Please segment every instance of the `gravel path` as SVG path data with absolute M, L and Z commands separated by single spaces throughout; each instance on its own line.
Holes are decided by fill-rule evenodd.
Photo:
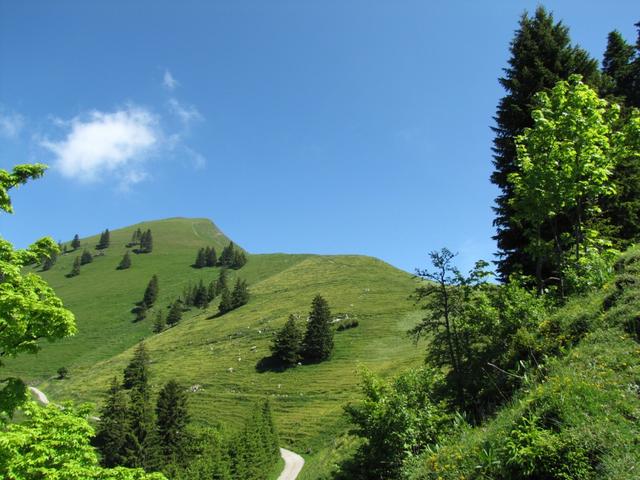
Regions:
M 277 480 L 295 480 L 303 467 L 304 463 L 304 459 L 299 455 L 293 452 L 283 448 L 280 448 L 281 455 L 285 462 L 285 468 Z

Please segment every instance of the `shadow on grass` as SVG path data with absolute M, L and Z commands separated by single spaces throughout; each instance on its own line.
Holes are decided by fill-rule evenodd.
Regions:
M 291 368 L 297 367 L 294 365 L 287 364 L 283 362 L 275 356 L 271 355 L 272 356 L 264 357 L 257 362 L 255 368 L 258 373 L 271 372 L 283 372 Z

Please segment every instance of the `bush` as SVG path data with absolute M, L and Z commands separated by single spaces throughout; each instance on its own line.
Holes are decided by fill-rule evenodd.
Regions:
M 337 331 L 343 331 L 348 329 L 355 328 L 359 326 L 359 324 L 358 320 L 353 319 L 351 320 L 342 321 L 338 324 L 337 329 Z

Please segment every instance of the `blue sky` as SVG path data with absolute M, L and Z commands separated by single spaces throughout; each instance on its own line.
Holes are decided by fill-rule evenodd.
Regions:
M 428 251 L 445 246 L 460 253 L 460 265 L 467 269 L 476 258 L 491 259 L 494 251 L 491 205 L 498 191 L 490 183 L 493 114 L 503 92 L 496 81 L 508 58 L 508 46 L 523 10 L 533 11 L 538 2 L 509 0 L 432 2 L 420 1 L 162 1 L 0 1 L 0 168 L 10 168 L 13 164 L 40 161 L 52 166 L 45 177 L 13 192 L 15 215 L 0 218 L 0 234 L 21 247 L 46 234 L 62 241 L 146 220 L 178 216 L 211 218 L 227 235 L 252 252 L 358 253 L 376 256 L 408 271 L 426 265 Z M 633 24 L 640 19 L 637 1 L 582 1 L 543 2 L 570 27 L 572 39 L 600 60 L 609 30 L 618 29 L 631 43 L 637 37 Z

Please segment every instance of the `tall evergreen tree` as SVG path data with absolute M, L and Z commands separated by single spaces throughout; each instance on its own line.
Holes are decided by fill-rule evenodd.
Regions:
M 313 299 L 303 343 L 303 356 L 305 360 L 316 362 L 328 359 L 333 349 L 334 344 L 333 339 L 333 331 L 331 327 L 331 315 L 329 306 L 326 300 L 322 296 L 318 295 Z
M 158 311 L 156 314 L 153 326 L 153 332 L 156 333 L 161 333 L 166 327 L 166 321 L 162 312 L 163 311 Z
M 242 268 L 246 263 L 246 256 L 243 251 L 235 250 L 233 256 L 233 261 L 231 267 L 231 268 L 236 269 L 236 270 Z
M 140 244 L 139 253 L 151 253 L 153 249 L 153 243 L 152 234 L 150 228 L 141 234 L 140 239 Z
M 209 303 L 215 299 L 216 295 L 216 282 L 212 281 L 213 282 L 210 282 L 207 288 L 207 303 Z
M 201 308 L 206 308 L 208 305 L 208 294 L 207 289 L 204 285 L 203 281 L 201 279 L 195 291 L 194 302 L 194 306 Z
M 98 244 L 96 245 L 96 249 L 105 249 L 109 247 L 110 243 L 110 233 L 108 229 L 105 230 L 105 231 L 101 233 L 100 239 Z
M 159 451 L 165 464 L 172 463 L 176 464 L 184 463 L 185 455 L 187 450 L 188 440 L 187 426 L 189 421 L 189 417 L 187 409 L 187 397 L 184 389 L 174 380 L 170 380 L 160 391 L 158 395 L 156 410 L 156 438 L 158 443 Z
M 176 300 L 171 306 L 170 310 L 167 316 L 166 322 L 167 326 L 171 327 L 179 323 L 182 317 L 182 303 L 180 300 Z
M 195 268 L 202 268 L 206 266 L 205 248 L 200 248 L 198 251 L 194 265 Z
M 90 263 L 93 261 L 93 257 L 91 253 L 86 249 L 85 249 L 82 254 L 80 258 L 80 264 L 83 265 Z
M 122 270 L 130 268 L 131 264 L 131 260 L 129 251 L 127 251 L 124 255 L 119 264 L 117 268 L 118 270 Z
M 249 293 L 248 289 L 247 282 L 243 280 L 237 279 L 231 296 L 231 304 L 233 309 L 237 308 L 248 303 L 249 299 Z
M 281 329 L 276 334 L 271 349 L 273 356 L 285 365 L 289 366 L 294 365 L 301 360 L 303 333 L 296 322 L 296 316 L 290 315 L 287 321 Z
M 135 245 L 139 244 L 142 236 L 142 233 L 139 227 L 132 235 L 131 242 L 130 240 L 130 245 Z
M 81 245 L 80 239 L 78 234 L 75 234 L 73 239 L 71 243 L 71 248 L 72 246 L 73 250 L 77 250 Z
M 73 263 L 72 268 L 69 274 L 67 274 L 67 277 L 72 277 L 76 276 L 80 274 L 80 268 L 81 264 L 80 257 L 76 256 Z
M 205 250 L 206 266 L 208 267 L 212 267 L 216 266 L 217 262 L 217 258 L 216 251 L 214 247 L 207 247 L 206 252 Z
M 216 292 L 216 296 L 220 295 L 224 290 L 228 290 L 227 279 L 227 272 L 224 268 L 220 270 L 216 284 L 215 290 Z
M 220 266 L 225 267 L 230 267 L 233 265 L 234 257 L 234 252 L 235 248 L 233 242 L 230 242 L 222 251 L 218 260 Z
M 144 304 L 138 306 L 135 310 L 135 317 L 134 322 L 139 322 L 145 320 L 147 315 L 147 308 L 145 304 L 143 303 Z
M 220 297 L 221 298 L 218 309 L 220 315 L 227 313 L 233 309 L 233 305 L 232 301 L 231 294 L 226 286 L 222 291 Z
M 634 46 L 630 45 L 626 41 L 618 31 L 614 30 L 608 34 L 607 46 L 604 55 L 602 65 L 602 70 L 608 80 L 610 80 L 610 84 L 606 86 L 605 94 L 611 94 L 619 98 L 625 103 L 629 100 L 633 100 L 633 63 L 636 52 Z
M 501 191 L 496 200 L 494 225 L 497 229 L 496 238 L 499 252 L 498 270 L 503 279 L 521 269 L 528 274 L 534 274 L 535 266 L 524 250 L 526 243 L 524 232 L 526 227 L 515 221 L 510 203 L 514 193 L 507 176 L 516 171 L 516 155 L 515 138 L 532 125 L 531 112 L 533 96 L 538 92 L 552 88 L 559 80 L 565 80 L 573 73 L 581 74 L 585 83 L 592 85 L 599 83 L 597 64 L 583 49 L 571 45 L 568 28 L 560 22 L 556 23 L 551 14 L 539 6 L 532 17 L 525 12 L 520 20 L 519 27 L 510 46 L 511 58 L 500 83 L 507 93 L 500 101 L 497 108 L 494 147 L 494 171 L 490 179 Z
M 148 284 L 144 293 L 142 304 L 147 308 L 151 308 L 157 299 L 159 290 L 158 277 L 154 274 Z
M 102 465 L 109 468 L 127 464 L 128 460 L 126 449 L 128 438 L 131 434 L 129 420 L 129 415 L 126 395 L 123 391 L 116 377 L 114 377 L 109 388 L 106 401 L 100 412 L 100 421 L 97 425 L 96 431 L 95 444 L 102 456 Z

